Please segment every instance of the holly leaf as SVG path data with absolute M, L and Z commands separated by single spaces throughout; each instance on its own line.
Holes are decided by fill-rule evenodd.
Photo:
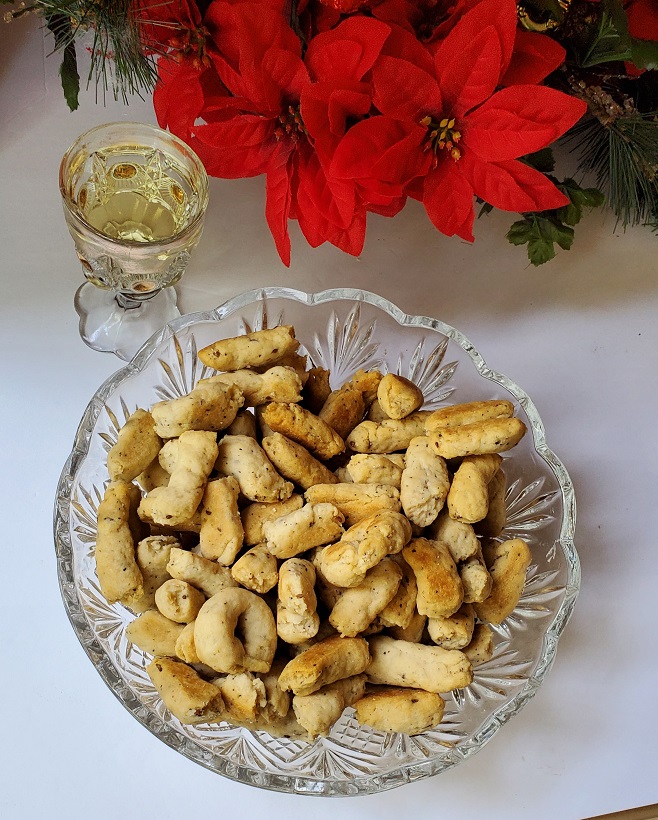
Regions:
M 554 258 L 556 254 L 555 244 L 565 250 L 569 250 L 573 242 L 574 232 L 572 228 L 560 222 L 556 219 L 538 214 L 529 214 L 511 225 L 506 237 L 510 243 L 518 246 L 526 244 L 529 261 L 536 267 Z
M 570 200 L 569 204 L 559 209 L 555 212 L 555 216 L 558 220 L 567 225 L 574 226 L 580 222 L 585 208 L 599 207 L 604 203 L 605 197 L 602 192 L 595 188 L 582 188 L 571 178 L 567 178 L 563 182 L 558 183 L 558 187 L 563 191 Z
M 63 90 L 66 101 L 70 111 L 75 111 L 78 107 L 78 102 L 80 87 L 80 79 L 77 67 L 77 59 L 74 43 L 69 43 L 64 49 L 63 60 L 59 70 Z

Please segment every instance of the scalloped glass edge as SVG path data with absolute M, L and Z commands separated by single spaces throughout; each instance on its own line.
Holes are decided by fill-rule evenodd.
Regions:
M 64 466 L 57 487 L 53 521 L 59 586 L 66 612 L 81 645 L 107 686 L 128 711 L 153 734 L 173 749 L 208 769 L 238 782 L 279 792 L 324 796 L 345 796 L 378 793 L 445 771 L 471 757 L 484 746 L 513 715 L 517 714 L 536 693 L 555 660 L 558 640 L 572 614 L 580 587 L 580 563 L 574 542 L 576 511 L 574 487 L 564 465 L 546 444 L 544 427 L 534 403 L 522 389 L 504 375 L 490 369 L 478 351 L 460 331 L 437 319 L 407 314 L 388 300 L 372 292 L 348 288 L 338 288 L 312 293 L 281 287 L 265 287 L 241 293 L 211 311 L 186 314 L 172 321 L 148 340 L 129 363 L 104 381 L 90 401 L 79 424 L 72 450 Z M 443 758 L 408 764 L 395 771 L 340 781 L 277 775 L 237 765 L 202 748 L 188 738 L 183 737 L 143 705 L 118 674 L 84 616 L 74 585 L 72 545 L 68 531 L 69 503 L 62 505 L 61 499 L 68 498 L 78 466 L 87 453 L 92 431 L 107 399 L 127 377 L 142 370 L 157 348 L 178 332 L 197 322 L 220 320 L 242 308 L 268 298 L 283 298 L 310 305 L 339 300 L 363 302 L 379 308 L 403 326 L 429 328 L 453 340 L 468 354 L 479 373 L 509 391 L 526 411 L 535 450 L 553 471 L 562 493 L 563 511 L 558 541 L 566 559 L 568 579 L 563 602 L 544 636 L 536 672 L 512 700 L 493 712 L 478 734 Z

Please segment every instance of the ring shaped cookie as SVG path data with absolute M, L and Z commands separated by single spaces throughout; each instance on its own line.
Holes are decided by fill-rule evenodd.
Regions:
M 223 589 L 207 600 L 199 612 L 195 622 L 194 641 L 197 653 L 201 661 L 218 672 L 233 674 L 244 671 L 267 672 L 271 666 L 277 643 L 277 636 L 275 620 L 271 610 L 262 598 L 249 590 L 235 587 Z

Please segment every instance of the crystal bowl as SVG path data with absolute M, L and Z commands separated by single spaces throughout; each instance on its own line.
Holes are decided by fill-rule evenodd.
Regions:
M 314 294 L 272 287 L 241 294 L 212 311 L 182 316 L 151 338 L 130 363 L 107 380 L 94 395 L 85 412 L 56 491 L 54 529 L 60 587 L 68 616 L 86 653 L 110 689 L 133 716 L 161 740 L 195 762 L 232 779 L 263 788 L 309 795 L 352 795 L 378 792 L 447 770 L 475 754 L 536 693 L 553 662 L 559 637 L 573 610 L 580 582 L 579 560 L 574 546 L 575 504 L 573 485 L 563 465 L 546 445 L 544 427 L 530 398 L 506 377 L 489 369 L 480 354 L 459 331 L 433 318 L 407 315 L 385 299 L 366 291 L 336 289 Z M 208 371 L 197 358 L 197 350 L 215 340 L 283 323 L 292 324 L 311 363 L 331 369 L 332 388 L 341 384 L 360 368 L 395 372 L 414 380 L 424 392 L 427 408 L 477 399 L 507 398 L 530 432 L 505 458 L 507 522 L 502 538 L 522 537 L 529 543 L 533 557 L 520 603 L 502 625 L 493 627 L 495 648 L 491 660 L 475 668 L 473 684 L 447 695 L 444 720 L 437 728 L 414 737 L 377 731 L 358 724 L 348 708 L 328 736 L 311 742 L 282 738 L 225 724 L 184 726 L 168 713 L 145 672 L 148 658 L 126 639 L 125 628 L 134 616 L 120 604 L 109 606 L 100 594 L 94 563 L 96 511 L 108 479 L 105 457 L 125 419 L 137 408 L 187 393 Z

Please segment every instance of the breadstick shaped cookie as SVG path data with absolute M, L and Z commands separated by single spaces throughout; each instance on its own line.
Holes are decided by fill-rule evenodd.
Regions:
M 132 602 L 140 599 L 143 593 L 143 576 L 137 563 L 134 537 L 130 524 L 131 518 L 135 515 L 141 496 L 139 488 L 131 483 L 120 481 L 114 481 L 109 484 L 98 508 L 95 556 L 97 574 L 102 594 L 110 604 L 119 601 L 129 606 Z
M 388 419 L 378 422 L 368 420 L 361 423 L 355 427 L 347 438 L 347 444 L 354 451 L 360 453 L 371 453 L 386 454 L 406 449 L 413 438 L 424 435 L 426 419 L 430 412 L 419 410 L 402 419 Z
M 226 719 L 222 695 L 218 688 L 200 678 L 196 671 L 184 663 L 168 658 L 158 657 L 153 660 L 146 670 L 169 711 L 184 724 L 196 724 L 214 722 Z
M 119 431 L 116 444 L 110 449 L 107 458 L 107 465 L 111 480 L 118 480 L 131 481 L 148 468 L 156 457 L 162 445 L 162 441 L 155 431 L 153 418 L 151 413 L 139 408 L 128 419 L 125 424 Z
M 484 558 L 492 578 L 491 594 L 483 601 L 473 604 L 477 617 L 482 621 L 498 625 L 507 618 L 518 604 L 525 583 L 526 571 L 531 562 L 531 552 L 526 542 L 519 537 L 501 543 L 491 542 L 483 547 Z
M 364 672 L 370 660 L 368 645 L 364 638 L 352 638 L 330 637 L 316 644 L 293 659 L 284 667 L 279 680 L 280 686 L 285 690 L 290 690 L 296 695 L 308 695 L 326 685 Z
M 143 498 L 139 507 L 140 517 L 165 526 L 175 527 L 190 519 L 196 511 L 202 499 L 207 479 L 213 468 L 218 453 L 215 433 L 202 431 L 189 431 L 180 435 L 177 460 L 168 485 L 154 489 Z
M 525 434 L 527 428 L 519 418 L 494 418 L 457 427 L 438 429 L 428 433 L 431 444 L 437 453 L 447 459 L 476 455 L 505 452 L 515 446 Z
M 151 411 L 155 424 L 155 432 L 162 438 L 174 438 L 189 430 L 219 431 L 231 424 L 244 401 L 243 395 L 237 387 L 220 383 L 207 383 L 200 383 L 188 394 L 179 398 L 160 402 L 154 405 Z
M 219 374 L 201 382 L 210 384 L 221 383 L 237 387 L 244 396 L 244 406 L 253 407 L 267 403 L 271 401 L 296 402 L 301 400 L 301 389 L 302 385 L 300 377 L 292 368 L 279 366 L 275 366 L 261 373 L 257 373 L 252 370 L 241 370 Z
M 432 412 L 427 418 L 426 425 L 427 432 L 432 432 L 441 429 L 457 427 L 476 423 L 495 418 L 508 418 L 513 416 L 514 408 L 511 402 L 504 400 L 490 400 L 488 401 L 478 401 L 449 406 Z
M 314 415 L 304 408 L 292 403 L 271 403 L 265 407 L 262 413 L 262 418 L 266 425 L 274 432 L 278 432 L 304 446 L 322 460 L 326 460 L 343 452 L 345 448 L 344 442 L 337 432 L 319 417 Z
M 292 483 L 285 481 L 277 472 L 265 452 L 255 440 L 248 436 L 237 436 L 227 435 L 220 441 L 215 468 L 224 475 L 235 477 L 243 495 L 253 501 L 274 502 L 283 501 L 291 496 L 293 488 Z
M 473 678 L 472 667 L 467 657 L 459 650 L 451 650 L 398 640 L 385 636 L 376 636 L 369 639 L 371 660 L 366 670 L 370 683 L 416 688 L 435 693 L 447 692 L 470 684 Z
M 413 569 L 418 587 L 416 605 L 419 613 L 432 617 L 442 617 L 451 615 L 459 609 L 463 600 L 463 586 L 455 564 L 446 545 L 441 542 L 435 542 L 422 538 L 415 538 L 402 552 L 404 559 Z
M 279 327 L 257 331 L 241 336 L 220 340 L 200 350 L 198 354 L 200 360 L 208 366 L 221 371 L 234 371 L 247 368 L 261 367 L 277 363 L 287 354 L 296 351 L 299 345 L 292 326 L 279 326 Z
M 242 546 L 244 534 L 238 507 L 239 485 L 235 478 L 229 477 L 208 482 L 202 500 L 199 548 L 202 556 L 226 566 L 231 566 Z
M 324 548 L 317 556 L 317 564 L 324 578 L 332 584 L 342 587 L 355 587 L 364 582 L 368 570 L 377 565 L 386 555 L 399 553 L 409 541 L 412 532 L 410 523 L 402 514 L 387 510 L 382 510 L 364 519 L 347 530 L 339 541 Z
M 421 690 L 395 687 L 381 687 L 358 700 L 354 704 L 358 722 L 386 732 L 397 732 L 413 736 L 437 726 L 442 720 L 445 704 L 440 695 Z

